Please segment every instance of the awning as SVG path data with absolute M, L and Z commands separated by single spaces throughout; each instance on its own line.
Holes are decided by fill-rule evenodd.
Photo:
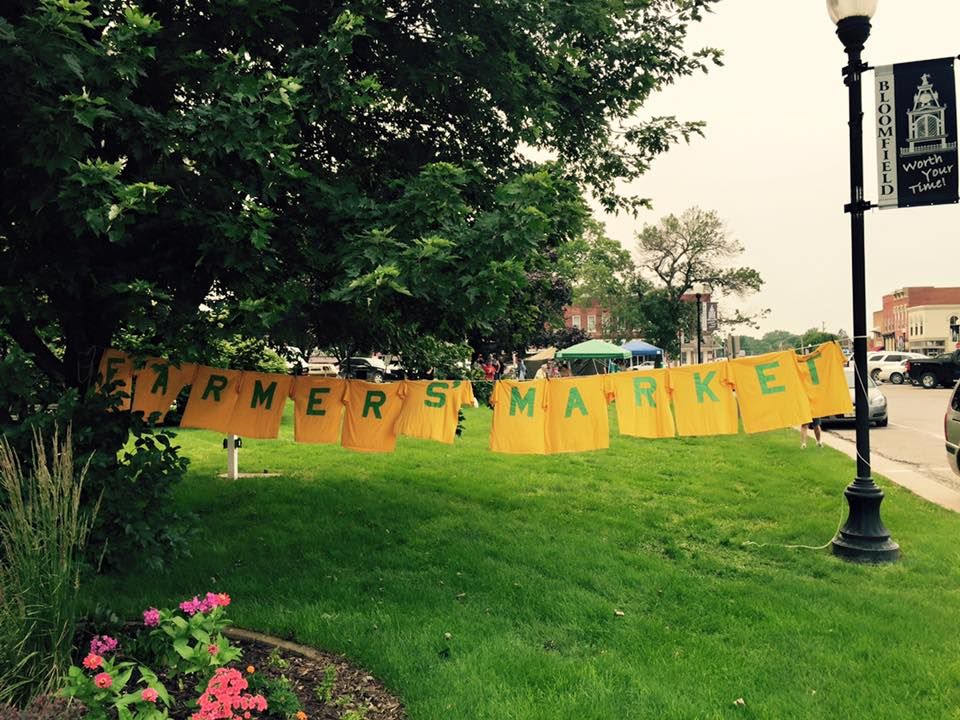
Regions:
M 609 342 L 599 340 L 589 340 L 556 352 L 556 359 L 560 360 L 583 359 L 629 359 L 632 353 Z

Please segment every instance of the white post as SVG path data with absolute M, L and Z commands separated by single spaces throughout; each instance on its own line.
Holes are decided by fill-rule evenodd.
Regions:
M 229 434 L 226 441 L 227 459 L 227 478 L 233 480 L 238 479 L 238 457 L 237 436 L 234 434 Z

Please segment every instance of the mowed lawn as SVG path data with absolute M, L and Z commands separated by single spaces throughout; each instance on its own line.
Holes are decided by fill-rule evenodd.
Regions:
M 465 436 L 453 446 L 401 439 L 394 454 L 374 455 L 293 443 L 289 411 L 279 441 L 245 441 L 240 470 L 282 472 L 282 476 L 227 480 L 220 434 L 184 430 L 177 438 L 193 465 L 176 498 L 180 508 L 198 515 L 192 558 L 179 560 L 163 575 L 146 571 L 85 586 L 86 603 L 107 605 L 134 618 L 145 606 L 164 606 L 209 589 L 231 593 L 236 623 L 339 652 L 367 667 L 404 700 L 412 719 L 817 718 L 960 718 L 960 518 L 884 481 L 883 518 L 904 551 L 901 563 L 864 567 L 833 558 L 827 550 L 786 549 L 781 544 L 823 545 L 834 535 L 844 504 L 842 491 L 854 474 L 854 462 L 830 449 L 800 449 L 795 431 L 723 438 L 643 441 L 614 435 L 608 451 L 547 457 L 501 456 L 487 451 L 490 411 L 468 409 Z

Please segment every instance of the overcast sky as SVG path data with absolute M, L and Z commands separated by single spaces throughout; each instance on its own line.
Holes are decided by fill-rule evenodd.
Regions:
M 676 115 L 682 119 L 707 121 L 706 136 L 678 146 L 656 160 L 652 170 L 628 189 L 652 200 L 654 208 L 637 217 L 600 215 L 611 236 L 633 251 L 635 232 L 645 224 L 694 205 L 716 210 L 745 249 L 741 262 L 758 270 L 766 283 L 760 293 L 749 298 L 728 300 L 748 311 L 770 307 L 771 313 L 752 334 L 779 328 L 797 332 L 813 327 L 852 332 L 850 225 L 842 206 L 849 201 L 847 94 L 840 72 L 847 59 L 822 0 L 724 0 L 690 33 L 691 47 L 714 46 L 725 50 L 725 66 L 684 80 L 656 96 L 645 106 L 644 115 Z M 880 309 L 882 294 L 908 285 L 959 285 L 960 205 L 871 211 L 866 214 L 868 331 L 872 326 L 872 311 Z M 873 66 L 960 55 L 960 0 L 880 0 L 863 58 Z M 873 72 L 863 75 L 865 199 L 877 201 Z

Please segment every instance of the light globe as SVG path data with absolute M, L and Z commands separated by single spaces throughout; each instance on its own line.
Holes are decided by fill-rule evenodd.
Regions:
M 831 19 L 835 24 L 849 17 L 861 17 L 872 18 L 876 10 L 877 0 L 827 0 L 827 9 Z

